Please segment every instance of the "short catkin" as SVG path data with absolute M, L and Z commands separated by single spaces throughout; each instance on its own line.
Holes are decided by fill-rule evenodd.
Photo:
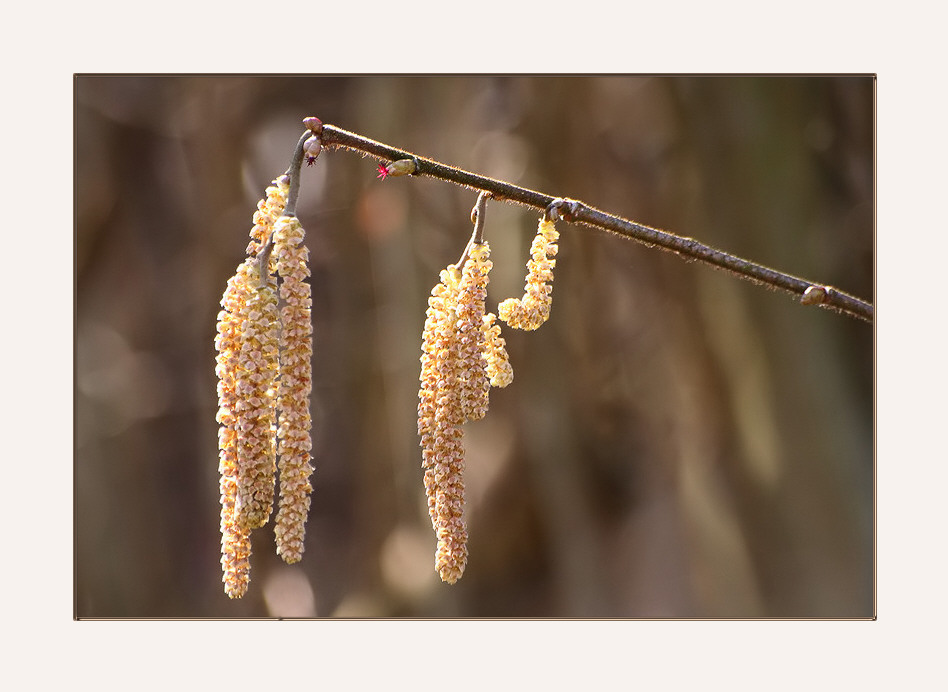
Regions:
M 485 337 L 485 345 L 484 356 L 486 364 L 486 372 L 491 386 L 503 388 L 509 385 L 513 380 L 513 372 L 506 349 L 506 343 L 501 334 L 501 327 L 496 322 L 496 316 L 492 313 L 487 313 L 483 318 L 482 327 Z
M 552 288 L 553 272 L 556 262 L 553 258 L 556 254 L 558 234 L 551 219 L 541 218 L 538 226 L 538 230 L 531 246 L 531 258 L 527 264 L 527 273 L 523 297 L 504 300 L 498 307 L 498 317 L 512 327 L 524 330 L 535 330 L 549 318 L 552 299 Z

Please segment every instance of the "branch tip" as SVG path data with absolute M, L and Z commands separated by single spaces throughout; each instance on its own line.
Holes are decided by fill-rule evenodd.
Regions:
M 492 193 L 488 191 L 481 191 L 474 206 L 471 211 L 471 220 L 474 225 L 474 229 L 462 255 L 456 266 L 461 270 L 468 258 L 472 247 L 484 243 L 483 234 L 486 205 L 487 199 L 493 197 Z
M 311 117 L 304 118 L 303 121 L 304 126 L 315 135 L 319 135 L 322 131 L 323 126 L 322 121 L 318 118 L 314 116 L 309 116 Z
M 285 174 L 289 179 L 289 190 L 287 196 L 287 201 L 283 213 L 284 216 L 295 217 L 295 208 L 299 197 L 301 170 L 302 163 L 304 156 L 304 148 L 307 143 L 313 136 L 308 129 L 301 136 L 297 144 L 292 157 L 291 162 Z

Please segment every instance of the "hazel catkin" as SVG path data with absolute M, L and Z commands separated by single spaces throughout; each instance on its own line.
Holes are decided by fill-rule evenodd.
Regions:
M 234 599 L 245 595 L 249 582 L 250 532 L 268 521 L 273 506 L 276 463 L 276 393 L 279 364 L 281 321 L 277 306 L 277 280 L 272 274 L 271 250 L 275 223 L 285 209 L 290 179 L 285 174 L 272 182 L 254 213 L 246 259 L 229 280 L 222 298 L 215 341 L 218 402 L 220 494 L 221 504 L 221 561 L 225 594 Z
M 250 530 L 266 523 L 272 507 L 275 464 L 275 403 L 273 392 L 276 370 L 278 322 L 273 278 L 264 287 L 258 284 L 257 258 L 247 258 L 229 281 L 221 302 L 215 342 L 217 353 L 219 446 L 221 503 L 222 563 L 225 592 L 232 598 L 243 596 L 249 582 Z
M 462 557 L 459 547 L 467 541 L 460 513 L 463 496 L 458 503 L 458 492 L 463 492 L 463 485 L 458 483 L 463 462 L 462 429 L 463 416 L 458 395 L 459 344 L 455 327 L 457 320 L 457 302 L 461 273 L 455 265 L 449 265 L 440 275 L 440 282 L 431 290 L 423 333 L 418 414 L 418 430 L 422 452 L 422 463 L 429 516 L 438 539 L 439 552 L 450 543 L 454 557 L 449 560 L 446 553 L 441 562 L 448 566 L 446 572 L 438 571 L 453 582 L 459 577 L 466 559 L 466 552 Z
M 444 582 L 453 584 L 462 576 L 467 560 L 467 530 L 464 520 L 464 470 L 463 423 L 482 418 L 487 412 L 490 385 L 505 386 L 513 379 L 499 325 L 494 325 L 495 315 L 485 315 L 486 292 L 491 266 L 489 245 L 484 241 L 471 243 L 461 271 L 456 265 L 450 265 L 440 273 L 440 282 L 431 290 L 422 337 L 418 421 L 428 511 L 438 542 L 435 558 L 435 567 Z
M 460 343 L 459 396 L 464 420 L 479 420 L 487 413 L 490 384 L 485 356 L 485 335 L 483 324 L 489 271 L 492 266 L 489 256 L 490 252 L 488 243 L 473 243 L 463 269 L 458 291 L 456 332 Z
M 524 294 L 522 298 L 509 298 L 498 305 L 498 317 L 512 327 L 524 330 L 535 330 L 549 318 L 552 299 L 552 288 L 553 272 L 556 262 L 553 258 L 556 254 L 558 234 L 551 219 L 541 218 L 536 235 L 531 245 L 531 258 L 527 264 L 528 271 L 525 282 Z
M 283 302 L 281 316 L 282 330 L 279 355 L 279 382 L 277 392 L 280 495 L 279 508 L 274 531 L 278 553 L 288 564 L 300 561 L 304 549 L 305 524 L 308 517 L 312 487 L 308 479 L 313 471 L 311 451 L 312 445 L 309 401 L 312 385 L 312 355 L 311 286 L 304 280 L 311 274 L 308 265 L 308 249 L 304 243 L 304 229 L 296 217 L 281 216 L 275 225 L 273 254 L 277 273 L 281 279 L 280 296 Z

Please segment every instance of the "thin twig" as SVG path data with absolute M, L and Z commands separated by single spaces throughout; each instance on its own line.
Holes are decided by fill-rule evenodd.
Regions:
M 297 144 L 292 157 L 291 162 L 285 174 L 288 176 L 290 181 L 286 204 L 283 212 L 283 216 L 294 217 L 299 194 L 300 186 L 301 169 L 303 158 L 303 144 L 313 135 L 307 130 L 300 138 Z
M 703 244 L 693 239 L 653 228 L 607 213 L 575 200 L 569 200 L 569 204 L 560 213 L 564 220 L 609 231 L 652 247 L 657 247 L 729 272 L 751 282 L 786 291 L 800 298 L 810 289 L 810 298 L 803 303 L 819 305 L 871 323 L 874 318 L 874 308 L 872 304 L 827 285 L 811 282 L 738 257 Z M 393 161 L 410 158 L 416 161 L 415 175 L 425 175 L 476 190 L 488 192 L 494 200 L 514 202 L 546 212 L 549 205 L 560 198 L 459 169 L 327 124 L 322 124 L 319 135 L 324 146 L 345 148 L 371 155 L 383 161 Z
M 471 249 L 474 245 L 484 243 L 483 234 L 485 219 L 486 203 L 487 199 L 491 197 L 491 193 L 487 192 L 481 192 L 471 212 L 471 218 L 474 225 L 471 237 L 456 265 L 459 270 L 462 270 L 465 263 L 469 257 Z
M 303 157 L 303 145 L 312 135 L 308 130 L 300 138 L 294 150 L 289 167 L 284 175 L 289 178 L 289 186 L 287 198 L 282 215 L 289 217 L 295 217 L 295 211 L 300 189 L 301 169 Z M 271 232 L 266 242 L 258 254 L 258 267 L 261 289 L 267 285 L 270 272 L 270 266 L 269 262 L 275 241 L 274 233 Z

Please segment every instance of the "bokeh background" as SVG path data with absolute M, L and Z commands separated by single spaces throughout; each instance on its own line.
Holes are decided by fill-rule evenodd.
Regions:
M 77 617 L 610 617 L 633 618 L 870 617 L 874 615 L 874 327 L 610 234 L 562 222 L 551 320 L 535 333 L 504 330 L 516 379 L 506 390 L 493 390 L 487 418 L 466 426 L 469 563 L 457 585 L 442 585 L 433 568 L 435 540 L 426 511 L 416 427 L 419 351 L 426 299 L 440 269 L 457 259 L 468 238 L 475 193 L 431 178 L 376 179 L 374 159 L 328 150 L 303 175 L 299 213 L 311 252 L 314 330 L 314 491 L 303 562 L 287 567 L 275 554 L 271 525 L 254 532 L 250 590 L 239 602 L 227 599 L 221 585 L 214 335 L 221 292 L 243 256 L 255 206 L 270 180 L 285 170 L 306 115 L 452 165 L 590 205 L 870 299 L 874 291 L 874 79 L 870 76 L 79 76 L 75 78 L 76 160 L 75 604 Z M 494 261 L 487 308 L 519 293 L 538 214 L 524 207 L 489 202 L 485 226 Z

